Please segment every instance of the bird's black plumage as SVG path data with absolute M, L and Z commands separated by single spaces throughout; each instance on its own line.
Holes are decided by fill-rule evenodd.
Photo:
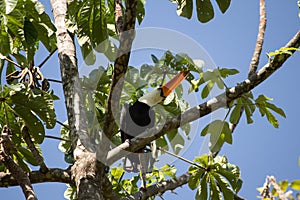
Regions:
M 127 104 L 124 105 L 121 114 L 120 127 L 121 125 L 121 136 L 122 142 L 125 142 L 125 140 L 129 139 L 129 140 L 140 135 L 142 133 L 147 129 L 153 127 L 155 122 L 155 114 L 151 107 L 144 103 L 137 101 L 132 105 L 130 106 Z M 128 158 L 129 164 L 125 164 L 124 168 L 128 171 L 138 172 L 139 164 L 139 158 L 137 153 L 142 153 L 145 147 L 143 147 L 135 152 L 131 154 L 130 154 L 125 158 L 125 162 L 126 162 Z

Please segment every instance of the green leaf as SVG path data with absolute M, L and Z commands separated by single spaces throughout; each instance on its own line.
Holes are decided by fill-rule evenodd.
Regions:
M 219 151 L 223 144 L 226 142 L 230 144 L 232 143 L 232 136 L 231 132 L 229 128 L 228 122 L 226 122 L 219 120 L 215 120 L 209 124 L 202 130 L 201 135 L 201 136 L 205 136 L 206 134 L 210 133 L 210 141 L 211 145 L 210 147 L 211 151 L 215 152 Z
M 214 16 L 214 10 L 212 4 L 210 0 L 196 0 L 197 13 L 197 17 L 200 22 L 205 23 L 211 20 Z
M 202 176 L 205 172 L 204 170 L 197 167 L 195 168 L 197 168 L 195 173 L 194 171 L 190 176 L 189 180 L 188 185 L 190 188 L 191 189 L 193 190 L 197 188 L 199 184 L 202 177 Z M 190 169 L 189 172 L 191 171 Z
M 144 0 L 138 0 L 137 5 L 137 15 L 136 13 L 137 17 L 138 23 L 141 24 L 144 18 L 145 14 L 145 8 L 144 8 L 146 1 Z
M 225 13 L 228 8 L 229 8 L 231 0 L 216 0 L 219 7 L 222 13 Z
M 238 120 L 239 121 L 241 114 L 241 110 L 242 106 L 239 104 L 235 106 L 231 113 L 230 118 L 230 122 L 233 124 L 237 124 Z
M 210 179 L 210 188 L 211 198 L 215 200 L 222 200 L 222 197 L 219 190 L 214 178 L 214 177 L 211 173 L 209 175 Z
M 158 64 L 159 63 L 159 59 L 153 54 L 151 54 L 151 56 L 153 63 Z
M 38 37 L 38 33 L 31 20 L 27 19 L 25 19 L 24 26 L 24 30 L 25 40 L 28 46 L 30 47 L 36 44 L 34 43 L 36 42 Z
M 167 164 L 163 166 L 160 170 L 162 173 L 172 178 L 176 178 L 176 173 L 177 169 L 175 167 L 168 164 Z
M 200 163 L 200 165 L 206 168 L 208 167 L 210 159 L 211 160 L 212 160 L 212 156 L 210 156 L 206 154 L 199 156 L 194 159 L 193 161 L 196 163 Z
M 300 190 L 300 180 L 295 180 L 290 183 L 290 187 L 296 190 Z
M 234 195 L 233 191 L 232 191 L 230 186 L 225 179 L 218 174 L 217 173 L 213 173 L 213 175 L 217 182 L 217 186 L 218 185 L 220 189 L 223 194 L 224 200 L 232 200 L 234 196 Z
M 266 111 L 266 115 L 269 122 L 276 128 L 280 127 L 279 126 L 279 125 L 278 121 L 272 113 L 267 110 Z
M 181 3 L 182 4 L 178 4 L 177 13 L 180 16 L 190 19 L 192 15 L 193 9 L 193 0 L 182 0 Z
M 207 186 L 207 174 L 205 174 L 202 179 L 201 182 L 200 186 L 197 191 L 195 199 L 196 197 L 196 200 L 207 200 L 208 195 Z
M 214 82 L 213 81 L 209 81 L 207 85 L 205 85 L 203 89 L 201 94 L 201 98 L 204 99 L 207 97 L 208 97 L 208 96 L 214 85 Z
M 266 107 L 267 107 L 283 117 L 286 118 L 285 112 L 283 111 L 284 110 L 271 103 L 267 102 L 266 103 Z
M 219 72 L 222 78 L 225 78 L 229 76 L 230 75 L 234 75 L 239 73 L 240 72 L 236 69 L 221 68 L 220 70 L 219 68 Z
M 248 125 L 249 124 L 253 123 L 252 114 L 251 110 L 249 106 L 246 106 L 244 107 L 247 120 Z

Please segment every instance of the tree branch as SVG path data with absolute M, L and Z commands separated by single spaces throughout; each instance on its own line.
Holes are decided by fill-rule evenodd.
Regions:
M 248 77 L 256 73 L 259 62 L 260 57 L 262 49 L 264 39 L 264 35 L 266 27 L 266 17 L 265 2 L 264 0 L 260 0 L 260 17 L 258 34 L 256 44 L 252 58 L 250 64 L 248 73 Z M 239 122 L 243 114 L 244 110 L 244 106 L 242 106 L 240 110 L 240 115 L 235 124 L 233 124 L 229 122 L 229 128 L 231 132 L 232 133 L 233 133 Z M 219 151 L 215 152 L 213 152 L 213 156 L 215 157 L 217 156 L 221 149 Z
M 21 187 L 24 194 L 27 200 L 37 200 L 37 198 L 35 194 L 29 178 L 18 164 L 16 164 L 10 154 L 10 151 L 15 147 L 11 140 L 12 134 L 11 130 L 5 125 L 3 128 L 0 140 L 0 159 L 4 164 L 10 172 L 12 176 L 16 181 L 19 186 Z M 2 178 L 1 181 L 2 183 Z
M 134 194 L 127 197 L 120 199 L 123 200 L 136 200 L 134 199 L 144 200 L 150 197 L 154 196 L 158 194 L 162 194 L 167 191 L 169 190 L 173 190 L 183 185 L 187 184 L 190 176 L 188 175 L 190 174 L 184 174 L 182 175 L 177 177 L 173 179 L 166 180 L 159 183 L 153 185 L 137 192 Z
M 57 168 L 52 168 L 54 169 L 50 169 L 45 173 L 40 172 L 42 171 L 33 171 L 28 173 L 28 176 L 32 184 L 42 183 L 49 182 L 58 182 L 71 184 L 73 183 L 71 179 L 71 173 L 70 169 L 65 169 L 65 170 Z M 0 172 L 0 187 L 17 186 L 20 184 L 16 180 L 11 173 L 8 173 Z
M 133 139 L 129 142 L 127 141 L 113 149 L 108 152 L 107 160 L 107 164 L 109 165 L 130 153 L 138 149 L 163 135 L 169 131 L 177 128 L 185 124 L 193 121 L 209 114 L 214 111 L 227 106 L 231 102 L 239 97 L 243 94 L 248 92 L 261 83 L 273 74 L 277 70 L 281 67 L 286 60 L 292 55 L 283 53 L 277 55 L 268 63 L 264 67 L 244 81 L 231 88 L 225 92 L 213 98 L 208 101 L 190 109 L 186 111 L 180 115 L 169 120 L 164 124 L 159 124 L 152 128 L 147 130 L 139 137 Z M 298 31 L 295 36 L 291 39 L 285 47 L 293 47 L 298 48 L 300 45 L 300 31 Z
M 135 32 L 134 28 L 135 28 L 136 15 L 137 5 L 137 0 L 128 0 L 124 3 L 126 4 L 126 9 L 125 16 L 121 18 L 118 14 L 116 21 L 122 19 L 124 22 L 122 26 L 122 30 L 119 34 L 120 40 L 120 44 L 118 49 L 117 56 L 115 61 L 111 84 L 110 91 L 107 101 L 107 106 L 104 121 L 104 125 L 103 130 L 106 137 L 111 138 L 113 135 L 113 131 L 115 123 L 115 118 L 113 114 L 112 108 L 119 109 L 119 102 L 121 93 L 123 86 L 123 79 L 127 69 L 130 56 L 131 48 L 134 37 Z M 119 14 L 121 13 L 118 10 L 115 11 Z M 120 4 L 115 4 L 120 7 Z M 118 2 L 120 1 L 115 1 Z M 121 22 L 116 22 L 119 23 Z
M 184 185 L 188 183 L 190 176 L 188 173 L 186 173 L 173 179 L 169 179 L 156 184 L 150 186 L 143 190 L 141 190 L 127 197 L 120 199 L 123 200 L 136 200 L 134 199 L 144 200 L 148 199 L 150 197 L 161 194 L 169 190 L 173 190 Z M 244 199 L 236 195 L 234 196 L 234 200 L 242 200 Z
M 34 157 L 37 161 L 40 167 L 40 171 L 43 173 L 46 173 L 48 170 L 48 168 L 44 162 L 44 158 L 40 155 L 40 153 L 35 146 L 35 145 L 32 140 L 28 131 L 27 127 L 25 126 L 23 126 L 22 131 L 22 136 L 28 147 L 32 153 Z
M 248 76 L 250 76 L 256 72 L 259 63 L 259 59 L 261 54 L 264 38 L 266 26 L 266 15 L 265 2 L 264 0 L 260 0 L 260 18 L 259 27 L 256 44 L 253 56 L 251 60 L 250 66 L 249 69 Z

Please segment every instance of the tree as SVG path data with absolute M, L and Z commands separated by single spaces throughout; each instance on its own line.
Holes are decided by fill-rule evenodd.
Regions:
M 248 123 L 252 123 L 252 113 L 259 112 L 276 128 L 279 124 L 273 113 L 277 113 L 285 117 L 284 111 L 270 102 L 271 99 L 263 95 L 255 97 L 251 91 L 281 67 L 285 62 L 299 47 L 299 32 L 282 48 L 269 54 L 269 61 L 261 69 L 257 71 L 264 36 L 265 22 L 264 1 L 261 0 L 261 17 L 259 33 L 254 54 L 249 69 L 248 79 L 231 88 L 224 84 L 223 78 L 238 73 L 236 69 L 221 68 L 210 71 L 206 71 L 198 65 L 186 54 L 167 51 L 159 58 L 152 54 L 153 66 L 144 65 L 139 69 L 127 66 L 130 58 L 136 20 L 141 23 L 145 13 L 143 1 L 131 0 L 123 2 L 119 1 L 81 2 L 51 1 L 53 12 L 54 22 L 53 24 L 40 2 L 26 1 L 6 1 L 1 8 L 1 59 L 2 70 L 6 69 L 6 83 L 1 92 L 1 124 L 2 128 L 1 141 L 1 180 L 2 186 L 20 185 L 27 199 L 37 199 L 31 184 L 45 182 L 61 182 L 70 184 L 68 197 L 82 199 L 113 199 L 137 197 L 145 198 L 152 197 L 186 184 L 192 189 L 197 189 L 196 198 L 208 198 L 217 199 L 223 197 L 227 199 L 238 198 L 237 193 L 241 186 L 238 166 L 229 163 L 225 157 L 217 155 L 223 144 L 232 142 L 232 134 L 244 112 Z M 202 130 L 201 135 L 211 134 L 211 154 L 199 156 L 193 161 L 186 161 L 192 164 L 184 175 L 176 176 L 174 167 L 169 165 L 153 170 L 148 177 L 150 186 L 145 190 L 137 191 L 138 176 L 122 180 L 123 169 L 114 167 L 107 173 L 107 166 L 120 159 L 125 155 L 154 140 L 161 152 L 170 153 L 164 144 L 169 143 L 171 150 L 176 153 L 181 149 L 169 139 L 176 136 L 179 125 L 184 132 L 189 132 L 188 123 L 212 113 L 221 108 L 226 108 L 229 112 L 225 119 L 213 121 Z M 189 110 L 178 91 L 165 102 L 160 114 L 169 117 L 165 123 L 160 123 L 154 128 L 146 131 L 142 139 L 137 138 L 121 144 L 117 133 L 118 129 L 117 123 L 118 115 L 112 108 L 120 108 L 120 102 L 134 100 L 147 89 L 148 85 L 139 83 L 145 81 L 152 83 L 150 87 L 156 87 L 163 77 L 164 72 L 173 73 L 184 67 L 194 72 L 187 78 L 191 88 L 190 93 L 199 89 L 203 98 L 208 96 L 213 86 L 225 88 L 225 92 Z M 36 67 L 34 59 L 41 43 L 49 52 L 49 58 L 57 48 L 68 118 L 68 123 L 63 125 L 61 149 L 66 154 L 66 161 L 72 163 L 69 169 L 49 169 L 44 162 L 38 146 L 45 140 L 45 128 L 50 129 L 54 127 L 56 119 L 53 103 L 57 98 L 49 87 L 50 81 L 39 71 L 44 62 Z M 80 79 L 75 48 L 75 37 L 76 37 L 86 64 L 91 65 L 96 61 L 95 55 L 92 51 L 103 53 L 112 62 L 108 65 L 95 70 L 86 77 Z M 210 1 L 196 1 L 197 17 L 201 23 L 213 19 L 214 10 Z M 177 14 L 190 19 L 193 11 L 193 1 L 179 1 Z M 231 1 L 217 1 L 217 6 L 224 13 L 229 6 Z M 97 81 L 96 91 L 91 97 L 87 90 Z M 38 171 L 30 171 L 28 164 L 41 167 Z M 274 179 L 268 178 L 279 194 L 278 185 Z M 290 184 L 297 189 L 299 183 L 295 181 Z M 98 127 L 88 123 L 93 120 L 97 121 Z M 117 147 L 113 148 L 108 141 L 113 141 Z M 264 192 L 264 197 L 268 197 L 268 192 Z M 141 78 L 130 78 L 137 75 Z M 177 112 L 184 109 L 182 114 Z M 164 179 L 167 175 L 171 179 Z

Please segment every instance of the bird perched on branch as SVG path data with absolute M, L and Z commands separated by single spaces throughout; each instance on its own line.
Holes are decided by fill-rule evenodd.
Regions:
M 124 142 L 138 136 L 146 130 L 153 127 L 155 122 L 155 114 L 152 107 L 161 102 L 185 79 L 189 72 L 188 70 L 183 70 L 164 85 L 148 93 L 141 97 L 132 105 L 125 104 L 121 112 L 120 129 L 122 142 Z M 148 166 L 142 166 L 142 157 L 147 150 L 145 146 L 130 154 L 125 157 L 124 164 L 124 169 L 129 172 L 134 172 L 145 171 Z M 144 168 L 144 170 L 141 169 Z

